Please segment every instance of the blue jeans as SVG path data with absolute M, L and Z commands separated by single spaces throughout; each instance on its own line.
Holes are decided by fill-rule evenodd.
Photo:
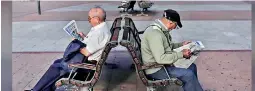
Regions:
M 197 75 L 197 69 L 195 64 L 193 64 L 187 69 L 182 68 L 178 68 L 171 66 L 165 66 L 167 71 L 168 71 L 169 75 L 172 76 L 176 77 L 181 80 L 184 84 L 183 88 L 184 90 L 185 91 L 203 91 L 203 90 L 198 80 Z M 148 77 L 151 78 L 158 80 L 161 79 L 167 79 L 168 77 L 164 69 L 163 68 L 158 71 L 152 74 L 149 74 Z

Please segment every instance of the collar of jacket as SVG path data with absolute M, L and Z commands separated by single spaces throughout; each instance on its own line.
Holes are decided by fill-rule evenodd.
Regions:
M 155 19 L 155 24 L 159 26 L 159 28 L 160 26 L 162 30 L 161 31 L 165 32 L 169 32 L 167 28 L 166 30 L 166 26 L 164 25 L 163 24 L 160 20 L 161 19 L 157 19 L 156 21 Z

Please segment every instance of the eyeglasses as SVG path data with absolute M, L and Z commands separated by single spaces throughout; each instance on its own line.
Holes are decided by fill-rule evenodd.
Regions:
M 88 21 L 90 22 L 93 17 L 88 16 Z
M 99 16 L 94 16 L 92 17 L 88 16 L 88 20 L 90 23 L 91 19 L 92 19 L 96 17 L 97 17 Z

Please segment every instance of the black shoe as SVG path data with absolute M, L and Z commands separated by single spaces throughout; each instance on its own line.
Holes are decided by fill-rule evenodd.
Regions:
M 23 90 L 26 91 L 34 91 L 32 89 L 30 90 Z

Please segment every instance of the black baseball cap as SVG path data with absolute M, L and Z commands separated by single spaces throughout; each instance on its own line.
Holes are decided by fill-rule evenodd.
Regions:
M 168 10 L 164 10 L 164 12 L 163 17 L 167 18 L 167 19 L 172 21 L 177 22 L 177 25 L 180 29 L 182 26 L 182 24 L 180 20 L 180 17 L 177 11 L 170 9 L 166 9 Z

